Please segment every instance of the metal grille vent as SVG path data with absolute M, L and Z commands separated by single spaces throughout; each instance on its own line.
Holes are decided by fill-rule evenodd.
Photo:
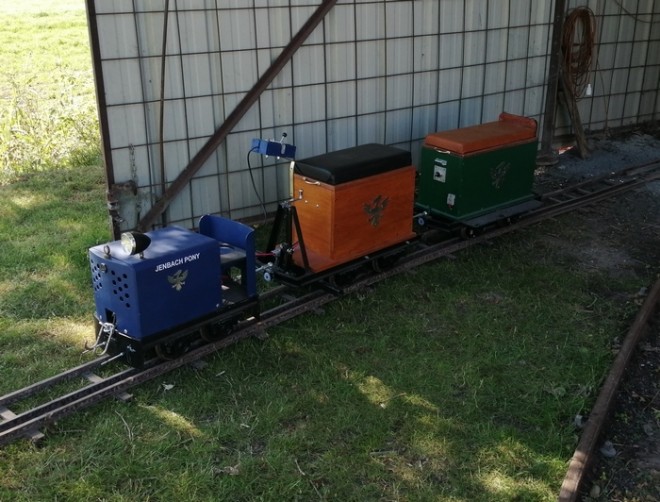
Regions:
M 128 276 L 124 273 L 121 274 L 110 269 L 111 280 L 113 288 L 113 294 L 117 296 L 120 302 L 124 302 L 126 308 L 130 308 L 130 302 L 129 304 L 130 295 L 128 286 L 127 282 Z
M 128 275 L 125 273 L 118 272 L 112 269 L 105 263 L 98 263 L 90 259 L 92 274 L 94 291 L 101 291 L 104 287 L 104 282 L 111 281 L 107 283 L 108 287 L 112 286 L 112 292 L 127 309 L 131 308 L 129 287 L 127 283 Z M 109 277 L 105 274 L 109 273 Z
M 93 287 L 95 291 L 99 291 L 103 289 L 102 272 L 102 268 L 95 260 L 90 260 L 90 262 L 92 273 Z

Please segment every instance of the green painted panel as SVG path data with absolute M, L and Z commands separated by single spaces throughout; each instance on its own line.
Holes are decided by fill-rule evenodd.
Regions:
M 537 148 L 537 140 L 521 144 L 513 145 L 465 156 L 428 147 L 422 148 L 417 206 L 435 215 L 443 216 L 453 220 L 462 220 L 472 218 L 499 208 L 522 202 L 531 198 Z

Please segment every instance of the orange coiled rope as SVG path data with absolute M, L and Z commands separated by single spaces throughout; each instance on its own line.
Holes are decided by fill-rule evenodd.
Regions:
M 595 18 L 592 10 L 587 7 L 578 7 L 569 12 L 564 23 L 562 38 L 562 51 L 564 59 L 564 69 L 568 81 L 572 87 L 571 92 L 577 100 L 582 96 L 587 85 L 595 48 Z

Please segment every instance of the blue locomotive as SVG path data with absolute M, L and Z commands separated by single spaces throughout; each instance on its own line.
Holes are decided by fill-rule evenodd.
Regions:
M 91 349 L 121 357 L 130 365 L 140 367 L 153 352 L 163 358 L 172 358 L 186 351 L 190 342 L 200 333 L 205 338 L 213 338 L 240 320 L 258 315 L 258 297 L 256 283 L 256 255 L 254 230 L 244 224 L 214 215 L 206 215 L 199 220 L 199 233 L 176 227 L 169 227 L 145 233 L 125 232 L 120 240 L 90 248 L 89 255 L 96 308 L 97 341 Z
M 346 273 L 371 262 L 378 271 L 382 260 L 394 258 L 418 242 L 413 226 L 414 210 L 445 224 L 476 228 L 536 207 L 532 189 L 536 147 L 536 121 L 503 113 L 497 122 L 429 135 L 422 149 L 420 170 L 413 167 L 410 152 L 387 145 L 367 144 L 292 162 L 292 198 L 280 204 L 266 252 L 256 252 L 254 230 L 245 224 L 209 214 L 200 219 L 198 233 L 172 226 L 146 233 L 125 232 L 120 240 L 89 249 L 96 310 L 97 340 L 90 349 L 124 359 L 131 366 L 140 366 L 155 353 L 162 358 L 172 358 L 186 351 L 193 340 L 221 336 L 236 323 L 259 316 L 259 297 L 256 281 L 257 266 L 266 277 L 295 287 L 317 283 L 326 287 L 340 273 Z

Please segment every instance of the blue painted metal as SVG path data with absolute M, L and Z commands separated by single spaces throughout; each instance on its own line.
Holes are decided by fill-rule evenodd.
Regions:
M 242 284 L 248 297 L 252 298 L 257 296 L 256 275 L 256 253 L 255 232 L 253 228 L 236 221 L 214 215 L 205 215 L 200 218 L 199 225 L 200 233 L 210 237 L 220 243 L 220 255 L 223 271 L 228 268 L 234 266 L 242 269 Z
M 262 155 L 279 157 L 291 159 L 295 159 L 296 146 L 286 143 L 254 138 L 252 141 L 252 150 Z
M 219 312 L 222 305 L 221 272 L 217 241 L 212 238 L 177 227 L 170 227 L 146 233 L 152 239 L 142 258 L 138 255 L 128 255 L 123 249 L 119 241 L 93 247 L 88 251 L 93 279 L 96 315 L 100 322 L 113 323 L 118 332 L 138 340 L 176 328 L 194 320 Z

